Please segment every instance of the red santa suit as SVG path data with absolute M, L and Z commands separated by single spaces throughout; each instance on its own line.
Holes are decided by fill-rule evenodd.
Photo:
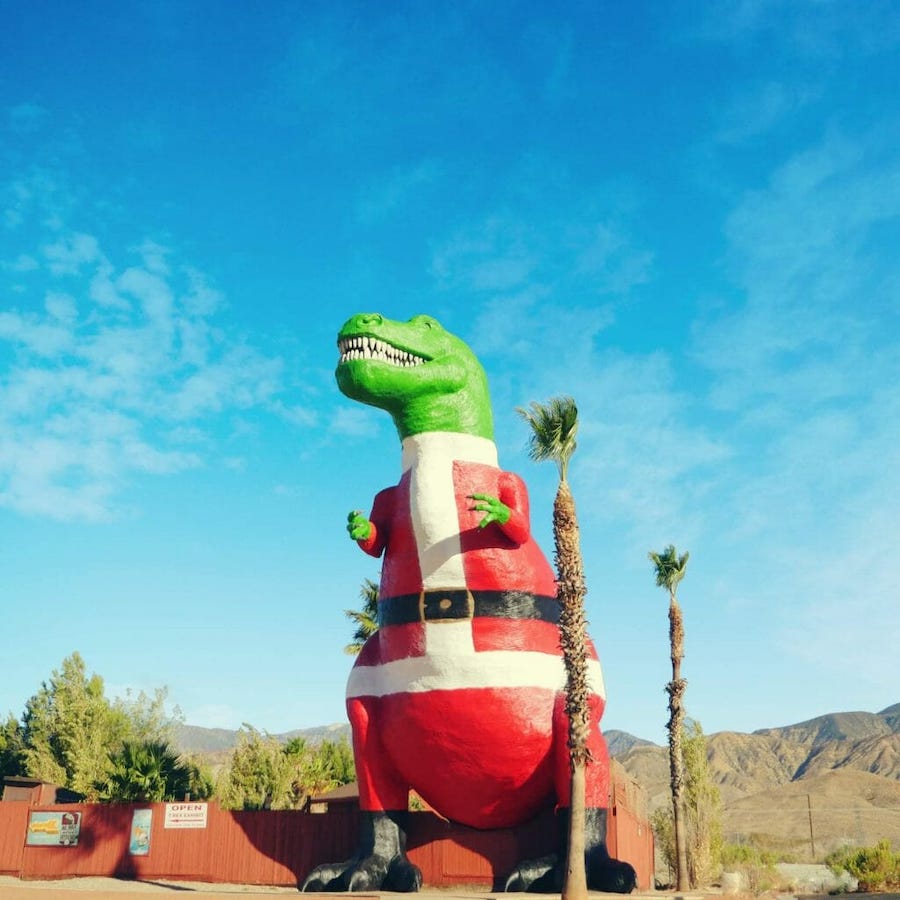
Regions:
M 552 801 L 568 806 L 568 727 L 564 709 L 565 674 L 559 642 L 558 609 L 554 573 L 530 533 L 527 491 L 519 476 L 499 470 L 494 442 L 462 434 L 424 433 L 403 442 L 403 474 L 398 485 L 379 492 L 372 507 L 370 536 L 359 545 L 374 557 L 384 555 L 379 596 L 379 629 L 361 651 L 348 681 L 347 704 L 353 735 L 361 809 L 373 811 L 405 809 L 411 787 L 442 816 L 478 828 L 507 827 L 525 822 Z M 590 748 L 599 765 L 588 767 L 587 806 L 606 807 L 608 797 L 607 749 L 597 726 L 602 713 L 604 692 L 599 663 L 591 645 L 589 671 L 593 692 Z M 475 492 L 499 498 L 511 510 L 508 523 L 478 528 L 484 513 L 471 509 Z

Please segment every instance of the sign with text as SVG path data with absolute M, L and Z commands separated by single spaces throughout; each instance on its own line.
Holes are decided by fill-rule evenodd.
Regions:
M 26 837 L 26 846 L 77 846 L 80 831 L 81 812 L 30 812 Z
M 208 803 L 192 802 L 182 802 L 180 803 L 166 803 L 165 808 L 164 828 L 207 828 Z

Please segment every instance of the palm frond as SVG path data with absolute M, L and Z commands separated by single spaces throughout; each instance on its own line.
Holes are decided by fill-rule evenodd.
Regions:
M 362 583 L 359 594 L 360 598 L 363 602 L 363 608 L 359 610 L 345 609 L 344 613 L 356 626 L 353 636 L 353 642 L 344 646 L 344 652 L 350 655 L 357 655 L 361 650 L 367 639 L 378 630 L 378 584 L 374 581 L 367 578 Z
M 655 567 L 657 586 L 665 588 L 674 598 L 677 586 L 684 576 L 689 556 L 688 551 L 679 556 L 674 545 L 669 545 L 660 554 L 652 551 L 647 555 Z
M 535 461 L 553 460 L 557 465 L 561 479 L 565 482 L 569 462 L 577 446 L 576 437 L 578 426 L 578 411 L 574 400 L 566 395 L 552 398 L 544 404 L 532 401 L 527 408 L 519 407 L 516 411 L 531 427 L 528 444 L 529 456 Z

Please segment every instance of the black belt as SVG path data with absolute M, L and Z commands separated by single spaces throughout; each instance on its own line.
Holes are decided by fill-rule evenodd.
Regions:
M 435 589 L 413 594 L 395 596 L 378 601 L 378 627 L 418 622 L 460 620 L 478 617 L 491 617 L 513 619 L 534 619 L 556 624 L 559 620 L 560 606 L 555 597 L 541 596 L 519 591 L 492 591 L 457 589 Z

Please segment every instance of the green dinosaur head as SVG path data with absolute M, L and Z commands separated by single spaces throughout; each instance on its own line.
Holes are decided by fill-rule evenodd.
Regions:
M 388 411 L 392 416 L 401 439 L 422 433 L 439 431 L 463 433 L 493 440 L 493 425 L 486 376 L 476 357 L 464 342 L 448 332 L 433 318 L 421 314 L 405 322 L 394 321 L 375 313 L 362 313 L 349 318 L 338 333 L 339 361 L 336 371 L 337 386 L 347 397 Z

